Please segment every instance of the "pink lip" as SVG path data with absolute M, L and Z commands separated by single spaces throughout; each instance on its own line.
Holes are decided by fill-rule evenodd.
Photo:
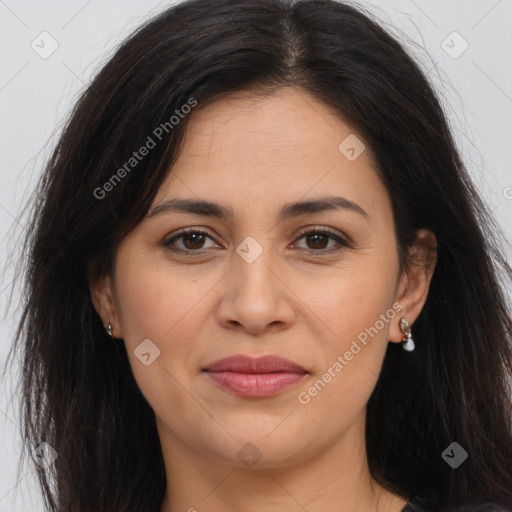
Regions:
M 265 397 L 274 395 L 302 380 L 307 373 L 305 369 L 289 360 L 272 355 L 256 357 L 238 355 L 219 360 L 203 369 L 217 386 L 226 391 L 244 397 Z

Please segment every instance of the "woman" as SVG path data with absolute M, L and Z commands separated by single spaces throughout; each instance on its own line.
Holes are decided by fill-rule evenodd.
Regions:
M 474 511 L 512 509 L 511 325 L 502 281 L 512 275 L 491 232 L 492 221 L 468 177 L 433 89 L 402 46 L 359 9 L 335 1 L 241 0 L 191 0 L 172 7 L 141 27 L 122 45 L 81 96 L 42 177 L 25 247 L 27 254 L 25 305 L 16 346 L 24 355 L 23 392 L 25 442 L 35 456 L 48 511 L 283 511 Z

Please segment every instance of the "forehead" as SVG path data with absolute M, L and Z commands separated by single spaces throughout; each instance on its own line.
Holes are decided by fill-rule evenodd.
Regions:
M 296 200 L 307 195 L 326 195 L 335 191 L 357 201 L 390 207 L 386 191 L 376 172 L 371 153 L 362 138 L 333 109 L 302 90 L 288 86 L 270 95 L 262 96 L 247 91 L 228 95 L 210 104 L 196 107 L 188 124 L 182 150 L 155 200 L 170 195 L 194 196 L 202 198 L 215 196 L 216 200 L 231 204 L 239 198 L 268 202 L 270 198 L 281 201 Z
M 265 96 L 242 92 L 229 95 L 204 107 L 196 109 L 187 128 L 186 141 L 191 149 L 199 150 L 197 154 L 214 153 L 221 150 L 228 155 L 236 155 L 240 150 L 259 152 L 269 158 L 268 150 L 274 155 L 290 152 L 309 155 L 326 154 L 336 155 L 339 137 L 353 132 L 332 109 L 298 88 L 287 87 Z

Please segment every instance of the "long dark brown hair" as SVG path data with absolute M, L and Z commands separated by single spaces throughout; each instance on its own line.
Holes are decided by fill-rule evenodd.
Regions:
M 200 108 L 229 93 L 246 90 L 268 96 L 282 87 L 295 86 L 324 102 L 363 137 L 392 200 L 400 261 L 408 265 L 407 252 L 419 228 L 427 227 L 435 233 L 438 243 L 437 263 L 424 309 L 413 327 L 417 350 L 409 354 L 390 342 L 379 380 L 368 404 L 366 436 L 369 467 L 373 477 L 386 488 L 430 510 L 472 510 L 491 501 L 512 509 L 511 319 L 505 293 L 512 271 L 504 258 L 494 222 L 470 180 L 433 87 L 407 50 L 362 8 L 330 0 L 189 0 L 168 9 L 141 26 L 121 45 L 80 96 L 47 163 L 33 200 L 22 248 L 22 310 L 13 350 L 23 357 L 21 384 L 24 442 L 29 452 L 46 441 L 59 456 L 47 470 L 36 464 L 47 508 L 51 512 L 159 511 L 166 484 L 164 465 L 153 411 L 140 392 L 132 374 L 124 346 L 111 343 L 90 299 L 89 283 L 112 272 L 117 247 L 126 234 L 141 221 L 180 150 L 191 112 L 174 125 L 168 120 L 193 98 Z M 156 145 L 124 178 L 103 187 L 164 122 L 166 127 Z M 470 455 L 461 466 L 453 470 L 440 455 L 454 441 Z

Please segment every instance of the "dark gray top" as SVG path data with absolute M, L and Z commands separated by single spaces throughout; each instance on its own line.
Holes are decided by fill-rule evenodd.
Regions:
M 512 512 L 512 510 L 506 508 L 502 505 L 495 503 L 490 503 L 474 506 L 468 505 L 468 508 L 457 508 L 457 512 Z M 429 509 L 429 507 L 424 507 L 412 505 L 409 501 L 402 510 L 402 512 L 432 512 L 432 509 Z M 435 508 L 436 512 L 440 512 L 438 508 Z M 447 512 L 451 509 L 446 509 Z

